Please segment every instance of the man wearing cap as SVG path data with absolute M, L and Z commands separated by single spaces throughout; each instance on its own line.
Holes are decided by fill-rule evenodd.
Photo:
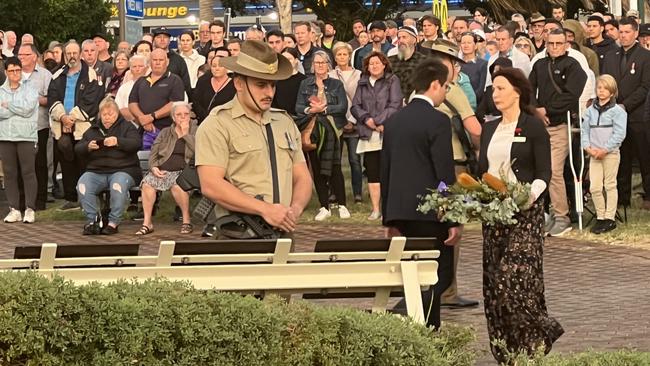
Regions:
M 451 142 L 456 174 L 469 171 L 469 162 L 476 161 L 475 156 L 470 156 L 465 152 L 468 148 L 471 155 L 478 151 L 481 131 L 481 125 L 476 117 L 467 97 L 457 82 L 460 71 L 460 63 L 464 62 L 459 56 L 459 47 L 449 41 L 439 40 L 434 44 L 427 42 L 423 43 L 423 47 L 430 48 L 434 55 L 439 57 L 448 70 L 448 89 L 445 100 L 435 109 L 447 115 L 451 119 L 456 118 L 460 119 L 463 131 L 457 131 L 452 123 Z M 448 289 L 442 295 L 442 305 L 450 307 L 467 307 L 478 306 L 478 301 L 465 299 L 458 295 L 456 275 L 460 254 L 460 247 L 458 243 L 454 248 L 454 264 L 452 281 Z M 470 140 L 466 140 L 466 133 L 470 134 Z
M 260 216 L 270 225 L 289 235 L 296 229 L 298 219 L 309 201 L 312 190 L 312 182 L 301 147 L 301 135 L 292 118 L 284 111 L 270 108 L 275 92 L 275 81 L 286 79 L 292 75 L 293 69 L 289 61 L 275 52 L 265 43 L 258 41 L 245 41 L 238 56 L 225 57 L 220 60 L 220 65 L 232 71 L 237 94 L 233 100 L 214 109 L 199 127 L 196 137 L 196 163 L 200 180 L 202 194 L 223 209 Z
M 381 53 L 387 54 L 389 50 L 394 47 L 391 43 L 386 41 L 386 24 L 382 21 L 373 21 L 369 27 L 371 42 L 356 52 L 353 62 L 353 66 L 358 70 L 362 70 L 363 64 L 363 59 L 369 54 L 374 51 L 383 52 Z
M 592 15 L 587 18 L 587 31 L 589 39 L 587 40 L 586 45 L 596 52 L 599 58 L 600 73 L 603 73 L 604 61 L 607 54 L 611 52 L 615 52 L 618 48 L 616 42 L 607 36 L 603 34 L 604 30 L 604 22 L 601 16 Z
M 621 46 L 606 56 L 602 73 L 612 75 L 618 83 L 618 95 L 615 101 L 623 106 L 627 113 L 627 133 L 620 149 L 621 157 L 617 179 L 618 197 L 618 205 L 630 206 L 632 187 L 632 161 L 636 158 L 639 162 L 644 193 L 642 208 L 650 211 L 650 158 L 648 134 L 648 122 L 650 118 L 650 100 L 645 98 L 649 95 L 650 85 L 650 52 L 636 42 L 639 30 L 637 22 L 629 18 L 622 18 L 619 22 L 620 40 Z
M 97 60 L 110 64 L 113 62 L 113 58 L 109 52 L 110 44 L 107 39 L 105 35 L 99 33 L 94 35 L 92 39 L 96 45 L 97 53 Z
M 187 98 L 191 101 L 191 83 L 186 62 L 179 54 L 169 49 L 171 35 L 165 26 L 154 30 L 154 37 L 153 41 L 154 49 L 158 48 L 161 49 L 167 53 L 168 65 L 168 70 L 172 73 L 180 77 L 181 81 L 182 81 Z
M 397 32 L 398 34 L 398 26 L 396 22 L 392 20 L 386 20 L 385 23 L 387 27 L 386 33 L 386 37 L 387 41 L 391 43 L 394 47 L 397 47 L 398 41 Z
M 632 9 L 631 9 L 627 11 L 626 16 L 626 17 L 631 18 L 638 22 L 639 18 L 640 15 L 638 10 Z
M 544 27 L 546 22 L 546 18 L 542 14 L 538 13 L 534 13 L 531 17 L 530 22 L 530 29 L 533 36 L 533 43 L 535 47 L 535 52 L 538 53 L 542 51 L 545 47 L 544 36 Z
M 428 56 L 423 52 L 430 53 L 425 49 L 423 50 L 417 42 L 417 30 L 411 26 L 404 26 L 399 29 L 397 36 L 398 42 L 398 46 L 390 50 L 388 58 L 391 64 L 391 68 L 394 74 L 399 78 L 403 96 L 408 100 L 413 90 L 412 78 L 411 77 L 420 62 Z
M 647 49 L 650 49 L 650 24 L 646 23 L 639 25 L 639 35 L 638 40 L 641 46 Z

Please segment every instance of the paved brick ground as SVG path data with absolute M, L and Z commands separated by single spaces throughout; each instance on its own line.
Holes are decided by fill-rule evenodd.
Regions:
M 645 350 L 650 350 L 650 250 L 615 247 L 563 239 L 549 239 L 546 244 L 545 257 L 546 293 L 549 310 L 564 326 L 566 333 L 556 344 L 553 352 L 572 352 L 590 349 L 609 350 L 629 347 Z M 35 245 L 46 241 L 60 243 L 142 243 L 143 253 L 154 253 L 160 239 L 181 239 L 176 225 L 157 225 L 155 233 L 140 239 L 132 234 L 139 228 L 138 224 L 130 222 L 122 225 L 120 234 L 109 237 L 82 237 L 80 223 L 37 224 L 33 225 L 0 223 L 0 237 L 2 241 L 0 257 L 10 258 L 16 245 Z M 479 231 L 468 231 L 463 242 L 462 261 L 460 272 L 460 290 L 464 297 L 481 299 L 481 239 Z M 298 250 L 310 250 L 316 240 L 322 238 L 381 238 L 382 232 L 379 226 L 334 225 L 302 226 L 296 237 Z M 494 364 L 487 352 L 487 337 L 482 307 L 466 310 L 444 310 L 443 320 L 472 326 L 477 330 L 478 338 L 476 347 L 484 353 L 477 364 Z M 370 302 L 358 301 L 352 302 L 342 302 L 353 306 L 364 306 Z M 200 239 L 198 231 L 190 236 L 182 236 L 183 240 Z

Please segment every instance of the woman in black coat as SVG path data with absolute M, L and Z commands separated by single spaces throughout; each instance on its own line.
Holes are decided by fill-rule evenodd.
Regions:
M 517 225 L 483 225 L 483 280 L 484 303 L 491 349 L 496 360 L 500 363 L 506 362 L 507 358 L 503 349 L 494 345 L 493 340 L 504 340 L 507 351 L 534 354 L 539 347 L 543 347 L 546 353 L 550 352 L 552 345 L 564 332 L 560 324 L 553 318 L 548 316 L 544 294 L 543 259 L 544 194 L 551 178 L 551 163 L 550 138 L 542 121 L 534 116 L 535 110 L 530 104 L 533 89 L 520 69 L 504 68 L 494 73 L 493 86 L 493 100 L 502 117 L 483 125 L 480 147 L 479 174 L 487 172 L 495 176 L 531 184 L 530 209 L 516 214 Z
M 199 124 L 205 119 L 213 108 L 231 101 L 235 97 L 236 91 L 232 79 L 225 68 L 220 66 L 219 62 L 220 58 L 230 56 L 230 52 L 225 47 L 221 47 L 215 50 L 215 56 L 211 61 L 211 72 L 206 73 L 199 78 L 197 82 L 193 97 L 193 109 Z

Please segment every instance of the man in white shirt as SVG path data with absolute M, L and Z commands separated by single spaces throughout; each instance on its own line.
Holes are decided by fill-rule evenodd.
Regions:
M 514 68 L 518 68 L 523 71 L 527 78 L 530 73 L 531 63 L 529 58 L 527 55 L 513 47 L 514 41 L 514 36 L 508 28 L 501 26 L 496 31 L 495 41 L 497 42 L 498 52 L 489 58 L 488 69 L 498 57 L 506 57 L 512 61 Z M 487 73 L 486 87 L 492 85 L 492 81 L 490 73 Z

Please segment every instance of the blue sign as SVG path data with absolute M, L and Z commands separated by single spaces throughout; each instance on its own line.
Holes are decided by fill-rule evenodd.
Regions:
M 144 0 L 127 0 L 125 1 L 126 13 L 126 17 L 136 18 L 140 19 L 144 18 Z

